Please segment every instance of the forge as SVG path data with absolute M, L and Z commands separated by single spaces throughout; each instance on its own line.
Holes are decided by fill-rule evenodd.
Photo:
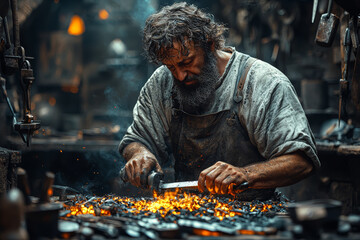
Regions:
M 286 215 L 286 202 L 269 200 L 264 202 L 256 201 L 249 202 L 239 201 L 233 198 L 178 191 L 173 191 L 160 194 L 154 193 L 154 197 L 123 197 L 112 195 L 108 195 L 101 197 L 87 196 L 77 195 L 63 202 L 64 208 L 60 212 L 62 224 L 69 222 L 81 224 L 90 223 L 106 223 L 118 230 L 117 234 L 126 236 L 139 237 L 144 235 L 148 237 L 152 235 L 156 238 L 188 238 L 184 235 L 195 236 L 236 236 L 247 235 L 276 236 L 277 232 L 285 227 L 285 221 L 280 216 Z M 110 230 L 108 229 L 103 231 L 106 237 L 110 237 Z M 67 235 L 67 232 L 62 232 L 61 235 Z M 111 225 L 110 222 L 119 224 Z M 114 231 L 112 237 L 116 237 Z M 90 225 L 94 228 L 96 225 Z

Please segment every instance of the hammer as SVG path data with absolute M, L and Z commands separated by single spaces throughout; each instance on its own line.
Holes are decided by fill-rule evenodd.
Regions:
M 160 189 L 159 190 L 160 183 L 161 183 L 164 176 L 163 174 L 158 172 L 154 170 L 152 170 L 149 174 L 147 178 L 147 182 L 145 186 L 141 186 L 145 188 L 149 188 L 152 190 L 159 191 Z M 119 174 L 122 181 L 127 182 L 129 181 L 128 177 L 126 173 L 125 167 L 124 167 L 120 170 Z

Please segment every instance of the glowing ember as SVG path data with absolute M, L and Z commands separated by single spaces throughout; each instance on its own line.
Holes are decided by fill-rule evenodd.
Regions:
M 68 217 L 72 215 L 91 214 L 97 216 L 111 215 L 115 214 L 120 216 L 130 214 L 134 216 L 139 215 L 148 216 L 154 214 L 159 217 L 165 218 L 171 216 L 175 217 L 184 214 L 189 214 L 195 216 L 214 216 L 221 220 L 231 217 L 240 216 L 245 213 L 250 213 L 267 212 L 274 207 L 270 204 L 259 202 L 247 203 L 227 198 L 220 199 L 214 196 L 201 196 L 190 193 L 180 193 L 176 191 L 174 192 L 167 192 L 163 195 L 157 195 L 155 192 L 153 198 L 144 198 L 138 199 L 126 197 L 111 196 L 101 197 L 94 197 L 88 200 L 86 199 L 77 199 L 71 203 L 65 204 L 65 208 L 70 211 Z M 277 204 L 277 209 L 281 209 L 283 208 L 281 204 Z

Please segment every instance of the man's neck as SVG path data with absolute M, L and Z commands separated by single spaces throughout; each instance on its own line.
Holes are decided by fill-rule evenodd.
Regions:
M 223 51 L 224 50 L 216 50 L 215 54 L 217 61 L 217 67 L 219 71 L 220 76 L 222 76 L 224 72 L 228 62 L 230 60 L 232 53 Z

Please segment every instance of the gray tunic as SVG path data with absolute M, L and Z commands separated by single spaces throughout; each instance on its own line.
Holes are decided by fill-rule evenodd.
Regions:
M 258 150 L 260 155 L 266 159 L 270 159 L 300 150 L 304 152 L 313 162 L 315 167 L 320 167 L 320 163 L 316 154 L 315 141 L 303 110 L 292 84 L 285 75 L 271 65 L 257 59 L 248 73 L 242 93 L 242 100 L 238 106 L 238 117 L 242 125 L 247 131 L 250 141 Z M 173 82 L 173 78 L 170 72 L 165 66 L 160 66 L 153 74 L 143 87 L 141 91 L 133 112 L 134 121 L 127 131 L 119 146 L 120 155 L 130 142 L 139 142 L 146 146 L 157 158 L 162 165 L 172 158 L 169 132 L 172 115 L 172 102 L 171 93 Z M 229 109 L 233 98 L 239 67 L 243 60 L 243 54 L 231 49 L 233 53 L 220 80 L 221 84 L 214 93 L 215 100 L 204 114 L 209 114 Z

